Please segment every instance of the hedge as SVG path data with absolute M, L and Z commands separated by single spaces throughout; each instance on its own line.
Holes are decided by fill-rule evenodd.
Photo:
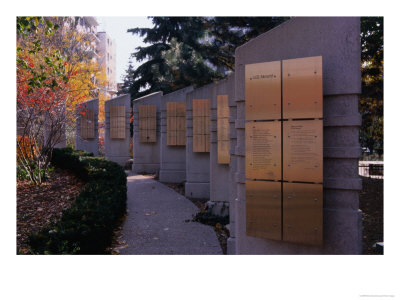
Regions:
M 72 171 L 76 176 L 86 182 L 84 188 L 70 208 L 63 211 L 61 219 L 43 229 L 38 233 L 30 236 L 29 242 L 32 252 L 36 254 L 104 254 L 106 248 L 111 245 L 113 233 L 118 219 L 124 215 L 126 210 L 126 175 L 123 168 L 115 163 L 101 158 L 93 157 L 93 155 L 83 151 L 75 151 L 69 148 L 54 149 L 51 162 L 53 166 Z

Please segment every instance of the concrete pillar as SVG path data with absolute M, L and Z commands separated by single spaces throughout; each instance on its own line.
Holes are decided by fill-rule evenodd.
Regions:
M 237 48 L 235 54 L 235 98 L 237 105 L 237 114 L 235 125 L 237 132 L 237 143 L 234 156 L 237 165 L 235 173 L 236 187 L 236 196 L 230 205 L 235 209 L 231 216 L 235 221 L 233 235 L 228 242 L 228 253 L 245 254 L 362 254 L 362 235 L 361 212 L 359 208 L 359 192 L 362 187 L 358 172 L 358 159 L 361 155 L 358 132 L 361 120 L 358 110 L 358 96 L 361 92 L 360 55 L 360 19 L 356 17 L 298 17 L 290 20 Z M 322 55 L 323 59 L 324 126 L 323 148 L 324 164 L 324 208 L 323 212 L 324 226 L 324 244 L 322 248 L 270 240 L 246 236 L 245 152 L 245 64 L 282 60 Z
M 186 173 L 185 196 L 190 198 L 205 199 L 210 199 L 210 152 L 193 152 L 193 125 L 192 102 L 193 99 L 210 99 L 215 92 L 215 84 L 213 83 L 197 89 L 187 94 L 187 106 L 186 104 L 187 109 L 186 113 L 187 123 L 186 160 Z
M 132 171 L 136 173 L 158 173 L 160 169 L 160 146 L 161 144 L 160 140 L 161 136 L 160 131 L 161 101 L 163 96 L 162 92 L 156 92 L 134 100 L 133 103 L 133 159 Z M 156 142 L 148 142 L 144 143 L 139 141 L 139 105 L 156 105 Z
M 105 102 L 105 157 L 109 160 L 113 161 L 123 166 L 124 166 L 130 158 L 130 111 L 131 107 L 130 102 L 130 94 L 125 94 L 111 99 Z M 110 137 L 110 106 L 125 106 L 125 139 L 116 139 Z
M 160 173 L 159 177 L 161 182 L 172 183 L 180 183 L 186 181 L 186 146 L 167 146 L 167 102 L 184 102 L 186 106 L 186 94 L 193 91 L 193 87 L 188 87 L 163 96 L 161 103 L 161 123 L 160 168 Z
M 76 117 L 75 140 L 75 150 L 84 150 L 90 152 L 94 154 L 94 156 L 98 156 L 99 139 L 98 128 L 99 101 L 97 98 L 87 101 L 77 106 L 76 111 Z M 88 139 L 81 139 L 81 109 L 89 109 L 94 111 L 94 138 Z
M 217 109 L 217 99 L 218 95 L 228 95 L 228 99 L 230 110 L 235 108 L 236 104 L 234 100 L 234 86 L 235 82 L 233 73 L 227 79 L 219 81 L 215 85 L 215 93 L 213 93 L 211 100 L 211 127 L 210 164 L 210 200 L 207 205 L 209 209 L 214 215 L 225 216 L 229 214 L 229 204 L 231 183 L 232 183 L 230 176 L 231 163 L 229 164 L 218 164 L 218 146 Z M 234 132 L 235 128 L 230 128 L 230 133 Z

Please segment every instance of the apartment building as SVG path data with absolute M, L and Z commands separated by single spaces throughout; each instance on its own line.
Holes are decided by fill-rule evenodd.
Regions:
M 118 89 L 117 90 L 116 73 L 116 45 L 114 40 L 105 32 L 98 32 L 97 35 L 98 40 L 96 49 L 99 56 L 98 61 L 100 65 L 104 68 L 109 82 L 106 91 L 107 97 L 110 98 L 117 93 Z

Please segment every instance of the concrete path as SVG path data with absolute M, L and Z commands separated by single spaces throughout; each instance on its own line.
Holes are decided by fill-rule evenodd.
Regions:
M 132 174 L 127 178 L 128 194 L 128 214 L 124 224 L 122 232 L 123 238 L 126 242 L 126 246 L 118 251 L 122 254 L 222 254 L 221 248 L 213 228 L 209 226 L 196 222 L 191 222 L 193 215 L 197 213 L 198 209 L 192 202 L 176 192 L 172 189 L 146 176 Z

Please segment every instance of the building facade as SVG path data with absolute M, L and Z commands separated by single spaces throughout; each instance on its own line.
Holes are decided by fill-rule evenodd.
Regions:
M 97 35 L 98 40 L 96 48 L 98 56 L 98 62 L 101 67 L 104 68 L 107 76 L 108 82 L 105 93 L 108 99 L 117 93 L 116 70 L 116 47 L 115 40 L 111 39 L 111 37 L 105 32 L 98 32 Z

